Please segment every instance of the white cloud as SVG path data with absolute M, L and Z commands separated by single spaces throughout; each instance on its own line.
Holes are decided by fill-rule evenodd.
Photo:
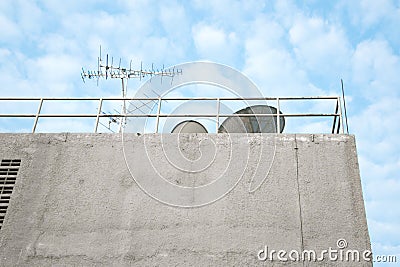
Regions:
M 236 56 L 238 51 L 239 41 L 237 36 L 235 32 L 226 32 L 223 30 L 211 25 L 205 25 L 201 23 L 194 26 L 192 30 L 193 34 L 194 44 L 197 50 L 198 54 L 201 58 L 227 64 L 232 63 L 236 60 Z
M 398 231 L 400 224 L 398 220 L 400 213 L 396 208 L 399 204 L 400 176 L 399 178 L 400 158 L 398 152 L 400 148 L 400 143 L 398 136 L 400 129 L 399 117 L 400 112 L 397 107 L 400 100 L 399 92 L 400 80 L 398 74 L 400 70 L 400 58 L 394 52 L 386 41 L 373 39 L 364 41 L 358 44 L 352 58 L 352 70 L 353 98 L 358 100 L 359 109 L 353 108 L 359 112 L 350 117 L 350 126 L 356 134 L 361 174 L 363 185 L 370 234 L 375 254 L 389 255 L 394 252 L 400 255 L 400 251 L 397 247 L 399 238 Z M 369 100 L 360 102 L 363 98 Z
M 361 19 L 363 24 L 367 26 L 377 23 L 389 13 L 390 13 L 395 9 L 392 0 L 383 0 L 379 1 L 369 0 L 363 0 L 359 2 L 359 3 L 361 10 L 360 10 L 363 15 Z
M 268 96 L 280 96 L 289 95 L 294 96 L 303 95 L 315 89 L 309 86 L 305 72 L 298 65 L 292 54 L 288 48 L 287 41 L 287 35 L 284 28 L 278 23 L 268 17 L 260 16 L 251 24 L 248 36 L 245 42 L 245 63 L 244 72 L 251 77 L 263 92 Z
M 376 234 L 377 237 L 381 240 L 385 240 L 385 243 L 389 245 L 397 245 L 396 241 L 400 239 L 400 233 L 398 230 L 400 225 L 398 222 L 392 221 L 396 219 L 394 216 L 391 221 L 392 222 L 384 222 L 376 221 L 372 219 L 369 220 L 369 223 L 370 231 Z M 380 209 L 385 208 L 385 206 L 381 204 Z
M 37 37 L 37 34 L 41 33 L 46 25 L 47 20 L 46 19 L 46 15 L 38 6 L 34 1 L 30 1 L 26 2 L 26 1 L 19 0 L 17 6 L 16 10 L 17 15 L 18 23 L 23 30 L 25 36 L 31 36 L 31 38 Z
M 175 37 L 185 38 L 186 37 L 180 34 L 181 33 L 190 35 L 190 24 L 184 6 L 179 4 L 175 2 L 167 1 L 169 2 L 163 2 L 160 6 L 160 20 L 162 23 L 162 25 L 166 32 L 168 36 Z M 186 36 L 189 37 L 191 36 Z
M 352 58 L 353 72 L 353 81 L 360 89 L 360 93 L 374 102 L 378 98 L 399 95 L 400 77 L 399 73 L 400 69 L 400 57 L 396 55 L 386 41 L 380 40 L 369 40 L 359 43 Z
M 361 139 L 368 141 L 375 141 L 374 144 L 378 141 L 386 140 L 394 143 L 391 145 L 400 145 L 399 141 L 397 141 L 397 135 L 400 129 L 400 123 L 397 121 L 400 115 L 400 111 L 396 107 L 400 100 L 400 98 L 391 98 L 385 97 L 381 99 L 377 97 L 375 101 L 368 106 L 364 106 L 363 110 L 358 114 L 351 117 L 350 119 L 352 126 Z M 367 151 L 371 151 L 375 147 L 369 147 Z M 387 153 L 391 150 L 381 151 Z
M 329 77 L 341 77 L 347 71 L 349 66 L 348 59 L 351 54 L 351 49 L 344 31 L 337 25 L 333 25 L 319 17 L 311 17 L 311 18 L 300 16 L 295 21 L 289 32 L 290 37 L 290 41 L 293 46 L 298 61 L 302 63 L 310 72 Z
M 396 6 L 395 1 L 391 0 L 385 0 L 377 1 L 371 0 L 349 1 L 343 0 L 340 5 L 346 6 L 351 17 L 352 22 L 364 31 L 369 28 L 391 17 L 396 13 Z M 399 5 L 397 2 L 397 9 Z
M 285 28 L 288 29 L 292 26 L 295 19 L 298 15 L 302 13 L 302 12 L 296 5 L 293 0 L 281 0 L 279 1 L 275 1 L 274 6 L 274 10 L 275 12 L 273 13 L 275 18 L 280 21 Z
M 78 118 L 80 119 L 72 118 L 57 119 L 40 119 L 38 122 L 36 132 L 41 133 L 49 133 L 72 132 L 80 132 L 82 133 L 93 132 L 95 121 L 86 119 Z M 98 127 L 101 128 L 101 126 Z
M 200 54 L 201 53 L 207 54 L 210 50 L 221 49 L 222 47 L 226 45 L 226 35 L 224 31 L 219 29 L 214 28 L 210 26 L 197 25 L 193 30 L 195 43 L 196 47 L 200 50 Z
M 233 29 L 241 31 L 247 27 L 247 21 L 262 13 L 262 12 L 266 6 L 271 5 L 262 0 L 252 0 L 232 1 L 228 0 L 212 1 L 195 0 L 193 3 L 194 7 L 204 12 L 204 16 L 203 20 L 207 22 L 215 24 L 222 27 L 222 26 L 228 30 L 232 31 Z
M 309 91 L 309 87 L 307 85 L 305 74 L 301 69 L 297 68 L 296 63 L 288 52 L 284 50 L 274 48 L 276 49 L 266 49 L 260 52 L 253 54 L 250 52 L 246 60 L 245 73 L 252 77 L 263 93 L 267 96 L 283 96 L 287 95 L 298 96 Z M 247 52 L 251 50 L 252 43 L 257 42 L 258 41 L 252 40 L 246 47 Z
M 0 44 L 5 43 L 14 43 L 15 41 L 20 39 L 21 35 L 20 29 L 19 28 L 16 23 L 15 23 L 5 16 L 0 14 L 0 25 L 1 31 L 0 40 Z
M 25 80 L 30 83 L 29 89 L 23 92 L 27 95 L 36 96 L 47 96 L 68 95 L 72 95 L 78 90 L 72 82 L 79 80 L 79 75 L 80 65 L 77 59 L 68 55 L 60 54 L 47 54 L 47 55 L 33 59 L 28 59 L 22 63 L 26 65 L 24 81 Z

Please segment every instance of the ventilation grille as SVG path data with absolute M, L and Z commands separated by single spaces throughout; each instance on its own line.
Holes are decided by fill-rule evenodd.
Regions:
M 3 159 L 0 164 L 0 229 L 2 228 L 6 213 L 9 203 L 19 169 L 21 163 L 21 159 Z

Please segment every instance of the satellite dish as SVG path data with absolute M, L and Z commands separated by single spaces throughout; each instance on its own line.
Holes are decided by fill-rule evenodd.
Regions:
M 223 122 L 219 128 L 220 133 L 277 133 L 277 117 L 269 116 L 258 116 L 254 115 L 256 116 L 230 117 L 229 117 Z M 233 114 L 277 114 L 277 109 L 273 107 L 266 105 L 255 105 L 239 110 Z M 284 116 L 280 116 L 280 132 L 282 132 L 285 125 L 285 121 Z M 279 113 L 282 114 L 281 110 Z
M 185 120 L 187 121 L 183 121 L 176 125 L 171 132 L 172 133 L 208 133 L 207 129 L 200 123 L 196 121 L 192 120 Z

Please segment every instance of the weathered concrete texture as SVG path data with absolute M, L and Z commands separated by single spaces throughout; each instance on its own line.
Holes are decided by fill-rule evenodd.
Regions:
M 269 250 L 313 250 L 337 249 L 336 241 L 341 238 L 347 239 L 349 249 L 365 250 L 370 248 L 354 137 L 347 135 L 326 135 L 254 134 L 249 137 L 244 134 L 187 134 L 181 135 L 178 150 L 175 134 L 162 135 L 162 147 L 159 143 L 161 136 L 156 134 L 143 135 L 125 134 L 126 156 L 131 172 L 127 168 L 122 148 L 121 135 L 115 134 L 0 134 L 0 159 L 22 159 L 21 167 L 0 236 L 0 266 L 231 266 L 372 266 L 365 262 L 301 262 L 259 261 L 256 255 L 267 245 Z M 183 208 L 166 205 L 145 194 L 133 179 L 131 173 L 150 176 L 151 164 L 171 183 L 187 186 L 207 185 L 221 173 L 227 172 L 233 177 L 243 173 L 243 177 L 232 191 L 216 202 L 197 208 Z M 194 160 L 214 149 L 217 153 L 212 164 L 200 172 L 193 172 L 197 165 Z M 179 151 L 189 161 L 179 160 L 174 168 L 163 152 L 176 149 L 171 155 Z M 267 178 L 255 192 L 249 193 L 253 173 L 256 187 L 267 172 Z M 243 159 L 232 160 L 231 150 L 243 151 Z M 137 154 L 145 140 L 147 145 L 147 154 Z M 155 162 L 146 163 L 147 155 Z M 212 141 L 199 146 L 201 140 Z M 269 163 L 273 160 L 272 166 L 268 174 Z M 264 152 L 261 163 L 259 155 Z

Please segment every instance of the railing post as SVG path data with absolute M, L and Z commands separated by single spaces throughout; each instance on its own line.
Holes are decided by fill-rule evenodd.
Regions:
M 332 129 L 331 133 L 334 134 L 335 132 L 337 117 L 336 115 L 338 114 L 338 111 L 340 103 L 338 98 L 337 98 L 335 111 L 334 114 L 335 114 L 333 122 Z
M 40 101 L 37 113 L 35 117 L 35 119 L 34 124 L 32 129 L 32 133 L 36 133 L 35 132 L 37 125 L 41 110 L 43 103 L 43 98 L 40 98 Z
M 219 122 L 220 106 L 220 98 L 217 98 L 217 107 L 216 122 L 216 133 L 218 133 L 219 127 Z
M 98 110 L 96 118 L 95 127 L 94 132 L 97 133 L 98 128 L 99 118 L 101 113 L 103 98 L 100 98 L 99 101 Z
M 340 105 L 339 112 L 339 125 L 337 131 L 338 134 L 340 129 L 341 131 L 341 133 L 344 134 L 344 127 L 342 113 L 342 107 L 340 97 L 338 97 L 338 100 L 340 104 L 339 107 Z
M 156 119 L 156 128 L 155 132 L 158 133 L 159 125 L 159 119 L 161 108 L 161 97 L 159 97 L 158 100 L 157 116 Z
M 278 96 L 277 99 L 277 133 L 280 133 L 280 101 Z

